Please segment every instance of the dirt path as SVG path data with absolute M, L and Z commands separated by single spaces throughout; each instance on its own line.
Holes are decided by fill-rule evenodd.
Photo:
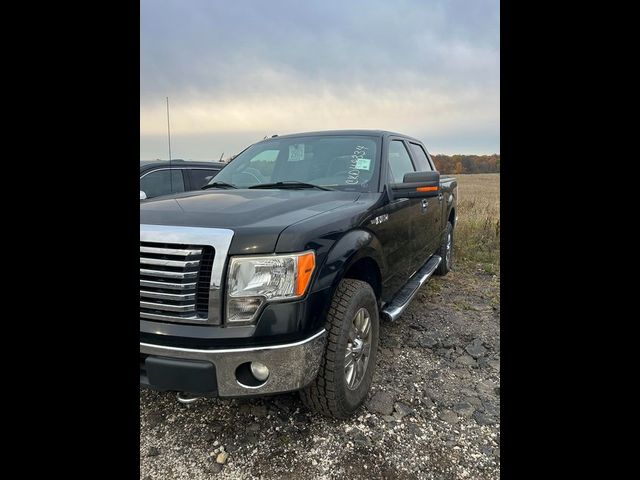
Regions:
M 366 406 L 351 421 L 337 421 L 307 413 L 295 393 L 254 400 L 205 399 L 192 406 L 182 406 L 176 402 L 175 395 L 141 390 L 140 399 L 141 420 L 141 479 L 262 478 L 331 479 L 335 478 L 368 479 L 372 478 L 409 479 L 498 479 L 500 471 L 500 381 L 499 278 L 468 267 L 430 281 L 399 320 L 392 324 L 383 324 L 377 369 L 371 394 Z M 229 455 L 223 467 L 215 461 L 222 447 Z

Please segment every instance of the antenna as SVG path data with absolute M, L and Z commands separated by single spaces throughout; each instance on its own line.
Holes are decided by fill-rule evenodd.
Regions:
M 224 152 L 221 153 L 223 154 L 221 154 L 219 162 L 222 162 L 223 160 Z
M 171 193 L 173 193 L 173 172 L 171 168 L 172 166 L 171 142 L 170 126 L 169 103 L 169 97 L 166 97 L 167 117 L 168 142 L 169 160 L 169 165 L 170 185 Z

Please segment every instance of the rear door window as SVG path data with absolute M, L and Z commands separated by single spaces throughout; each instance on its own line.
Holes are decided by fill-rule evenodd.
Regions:
M 418 171 L 433 171 L 429 162 L 426 152 L 420 144 L 410 143 L 411 148 L 414 160 L 416 164 Z
M 145 192 L 147 198 L 151 198 L 172 193 L 177 193 L 185 191 L 184 179 L 182 170 L 178 169 L 165 169 L 161 170 L 157 170 L 147 174 L 140 178 L 140 190 Z

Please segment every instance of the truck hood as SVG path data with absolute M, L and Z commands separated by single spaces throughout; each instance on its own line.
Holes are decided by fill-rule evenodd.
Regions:
M 323 191 L 313 190 L 272 189 L 213 190 L 191 192 L 165 197 L 158 197 L 140 203 L 140 223 L 145 224 L 202 227 L 230 229 L 234 231 L 234 239 L 229 253 L 273 253 L 279 235 L 286 227 L 328 211 L 351 205 L 359 198 L 360 192 Z

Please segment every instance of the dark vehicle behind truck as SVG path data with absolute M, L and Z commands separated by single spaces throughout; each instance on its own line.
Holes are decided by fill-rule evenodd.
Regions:
M 140 202 L 140 384 L 149 388 L 179 392 L 178 398 L 185 402 L 200 396 L 240 397 L 300 390 L 302 401 L 313 410 L 341 419 L 350 415 L 364 402 L 372 381 L 380 330 L 380 318 L 397 319 L 424 283 L 434 274 L 445 275 L 451 268 L 457 201 L 457 180 L 439 175 L 424 145 L 417 139 L 386 131 L 350 130 L 306 133 L 269 138 L 246 148 L 202 190 Z
M 221 162 L 189 161 L 176 159 L 171 161 L 156 160 L 152 161 L 140 161 L 140 200 L 159 196 L 193 190 L 198 190 L 212 179 L 226 164 Z

